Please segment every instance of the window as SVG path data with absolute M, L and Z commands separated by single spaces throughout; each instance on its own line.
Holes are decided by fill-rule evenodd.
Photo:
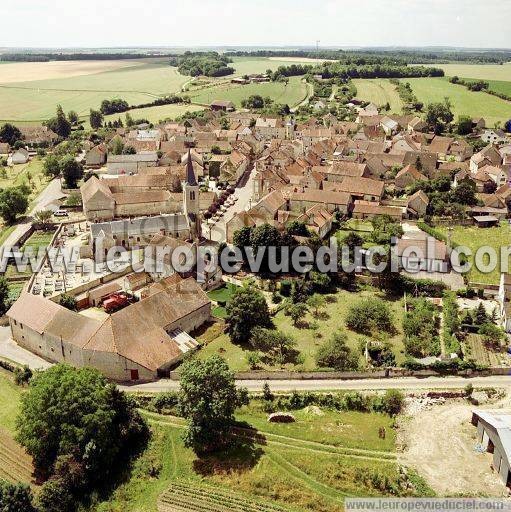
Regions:
M 190 200 L 195 200 L 195 191 L 190 191 Z

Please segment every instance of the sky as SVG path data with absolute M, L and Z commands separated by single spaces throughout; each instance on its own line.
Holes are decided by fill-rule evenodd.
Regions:
M 511 0 L 196 0 L 18 0 L 14 2 L 0 0 L 0 47 L 53 47 L 194 46 L 315 46 L 318 39 L 320 46 L 448 46 L 490 48 L 511 48 Z

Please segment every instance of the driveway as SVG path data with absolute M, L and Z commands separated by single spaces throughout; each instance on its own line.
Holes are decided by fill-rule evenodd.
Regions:
M 10 327 L 2 327 L 0 329 L 0 358 L 8 360 L 19 364 L 28 366 L 33 370 L 47 369 L 52 366 L 52 364 L 18 345 L 12 340 L 11 335 Z

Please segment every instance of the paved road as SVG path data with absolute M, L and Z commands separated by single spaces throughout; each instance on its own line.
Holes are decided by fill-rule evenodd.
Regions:
M 492 377 L 476 377 L 472 378 L 454 377 L 438 378 L 440 377 L 420 378 L 368 379 L 360 380 L 267 380 L 237 381 L 237 385 L 245 387 L 250 391 L 261 391 L 267 381 L 273 391 L 318 391 L 341 390 L 372 390 L 401 389 L 407 391 L 430 389 L 463 389 L 468 383 L 472 383 L 474 387 L 487 388 L 507 388 L 511 390 L 511 376 L 496 376 Z M 179 385 L 178 381 L 161 380 L 157 382 L 128 386 L 120 386 L 124 391 L 139 392 L 161 392 L 179 390 Z
M 32 370 L 45 369 L 49 368 L 52 364 L 17 345 L 11 338 L 11 334 L 10 327 L 6 327 L 0 326 L 0 358 L 6 359 L 20 364 L 29 366 Z
M 22 223 L 19 223 L 6 239 L 2 245 L 6 247 L 12 247 L 16 246 L 21 237 L 29 230 L 33 221 L 33 216 L 37 211 L 44 210 L 49 204 L 63 196 L 59 179 L 53 179 L 48 185 L 40 194 L 37 198 L 34 206 Z

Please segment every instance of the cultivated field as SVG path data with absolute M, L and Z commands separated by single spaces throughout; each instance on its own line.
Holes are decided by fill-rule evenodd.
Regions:
M 357 89 L 357 98 L 371 102 L 378 106 L 383 106 L 389 103 L 391 108 L 391 113 L 400 114 L 403 106 L 403 103 L 397 92 L 395 87 L 389 80 L 383 79 L 357 79 L 353 81 Z
M 117 60 L 77 61 L 28 62 L 4 63 L 0 68 L 0 84 L 56 79 L 95 74 L 141 65 L 141 61 L 122 59 Z
M 511 81 L 511 63 L 507 63 L 503 65 L 491 64 L 486 65 L 480 64 L 436 64 L 433 66 L 443 69 L 447 77 L 457 76 L 461 78 L 469 78 L 489 80 Z
M 286 103 L 291 107 L 296 105 L 305 99 L 308 93 L 307 85 L 302 81 L 301 77 L 292 77 L 287 85 L 281 82 L 277 82 L 243 85 L 237 85 L 229 83 L 224 83 L 220 85 L 195 91 L 190 91 L 187 93 L 191 98 L 193 102 L 208 105 L 215 100 L 231 100 L 237 107 L 241 107 L 241 101 L 252 95 L 259 95 L 263 97 L 270 97 L 277 103 Z
M 2 370 L 0 370 L 0 478 L 4 478 L 13 482 L 22 482 L 28 484 L 32 483 L 32 474 L 33 470 L 31 460 L 20 445 L 17 444 L 14 440 L 15 419 L 17 414 L 19 404 L 20 392 L 19 388 L 11 381 L 9 376 Z
M 412 86 L 414 92 L 419 100 L 425 104 L 436 102 L 442 102 L 446 96 L 451 100 L 456 118 L 461 115 L 466 115 L 474 117 L 485 117 L 488 126 L 492 126 L 497 122 L 506 122 L 511 116 L 511 103 L 487 94 L 483 92 L 472 92 L 462 86 L 449 83 L 446 78 L 415 78 L 417 79 L 406 79 Z
M 83 116 L 88 115 L 90 108 L 98 108 L 103 99 L 121 98 L 132 104 L 147 103 L 162 95 L 180 92 L 182 87 L 190 78 L 178 73 L 176 68 L 171 67 L 161 60 L 147 59 L 147 61 L 130 61 L 132 65 L 93 74 L 83 74 L 76 76 L 62 76 L 49 79 L 13 82 L 0 86 L 0 120 L 41 121 L 54 115 L 56 105 L 61 104 L 65 111 L 74 110 Z M 83 62 L 73 62 L 78 66 L 82 66 Z
M 39 63 L 19 63 L 3 65 L 0 69 L 0 122 L 9 121 L 28 123 L 38 123 L 54 115 L 56 104 L 62 104 L 64 111 L 75 110 L 83 119 L 88 116 L 90 108 L 98 108 L 102 100 L 118 98 L 126 100 L 130 105 L 148 103 L 160 96 L 181 92 L 183 85 L 190 81 L 190 77 L 178 74 L 177 68 L 168 66 L 166 59 L 153 59 L 101 61 L 86 61 Z M 239 106 L 241 100 L 253 93 L 271 97 L 276 101 L 295 105 L 304 99 L 307 93 L 306 84 L 301 84 L 299 78 L 292 78 L 287 88 L 282 84 L 253 84 L 238 90 L 239 86 L 231 86 L 229 76 L 218 79 L 208 79 L 212 87 L 190 92 L 199 103 L 209 103 L 215 99 L 231 99 Z M 234 58 L 235 76 L 253 73 L 264 73 L 268 68 L 273 70 L 283 65 L 289 65 L 290 61 L 240 57 Z M 173 118 L 187 111 L 180 106 L 171 105 L 148 110 L 140 114 L 134 110 L 133 116 L 147 118 L 154 123 L 166 117 Z
M 274 70 L 281 66 L 288 66 L 292 64 L 311 64 L 323 62 L 315 59 L 284 57 L 271 58 L 255 57 L 234 57 L 232 66 L 236 69 L 235 76 L 254 73 L 264 73 L 269 69 L 273 71 Z

